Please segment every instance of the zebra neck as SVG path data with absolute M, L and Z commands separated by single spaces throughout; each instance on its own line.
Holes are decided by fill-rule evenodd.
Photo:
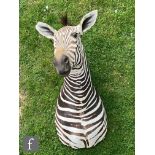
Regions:
M 64 78 L 64 87 L 69 88 L 67 89 L 72 91 L 74 90 L 76 91 L 77 89 L 77 91 L 81 90 L 84 91 L 82 92 L 87 91 L 88 86 L 90 88 L 92 85 L 90 72 L 88 67 L 82 67 L 84 68 L 80 68 L 82 69 L 76 72 L 74 73 L 76 74 L 72 74 L 67 77 Z

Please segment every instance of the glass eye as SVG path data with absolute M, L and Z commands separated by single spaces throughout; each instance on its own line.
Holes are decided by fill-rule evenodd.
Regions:
M 76 37 L 77 39 L 78 33 L 72 33 L 72 35 L 75 39 Z
M 68 57 L 65 57 L 64 60 L 65 63 L 68 63 L 69 61 Z

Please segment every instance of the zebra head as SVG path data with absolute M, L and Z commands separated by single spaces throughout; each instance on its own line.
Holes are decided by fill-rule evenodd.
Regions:
M 84 56 L 82 43 L 81 42 L 81 35 L 88 30 L 95 24 L 97 16 L 97 10 L 94 10 L 85 15 L 77 26 L 65 26 L 58 30 L 56 30 L 52 27 L 45 23 L 39 22 L 37 23 L 36 28 L 39 33 L 49 39 L 53 40 L 54 44 L 54 65 L 58 73 L 59 74 L 65 76 L 69 75 L 69 74 L 73 69 L 78 68 L 83 65 L 83 56 Z

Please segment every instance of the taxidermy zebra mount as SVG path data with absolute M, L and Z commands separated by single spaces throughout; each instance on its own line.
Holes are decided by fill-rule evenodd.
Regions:
M 76 149 L 81 148 L 89 148 L 94 146 L 102 140 L 103 140 L 106 134 L 107 130 L 107 126 L 106 113 L 101 99 L 99 95 L 97 95 L 96 91 L 92 84 L 90 72 L 87 63 L 86 57 L 80 37 L 95 24 L 97 16 L 97 9 L 85 15 L 77 26 L 68 26 L 67 20 L 64 20 L 66 25 L 57 31 L 53 28 L 45 23 L 39 22 L 37 23 L 36 28 L 39 33 L 49 39 L 53 40 L 54 44 L 54 65 L 56 69 L 58 74 L 64 76 L 64 83 L 57 101 L 55 120 L 56 125 L 57 133 L 61 142 L 65 145 L 69 146 Z

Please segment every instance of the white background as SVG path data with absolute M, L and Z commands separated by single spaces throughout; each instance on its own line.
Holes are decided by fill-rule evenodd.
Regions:
M 136 114 L 135 112 L 136 120 L 136 151 L 136 155 L 155 155 L 155 1 L 153 0 L 136 0 L 136 45 L 136 80 L 135 84 L 136 88 Z
M 136 137 L 136 155 L 155 155 L 155 0 L 136 0 L 136 43 L 135 41 L 136 49 L 136 84 L 135 82 L 136 90 L 136 116 Z M 4 0 L 0 2 L 0 155 L 17 155 L 19 148 L 19 123 L 18 98 L 19 76 L 18 78 L 19 70 L 19 4 L 18 0 Z

